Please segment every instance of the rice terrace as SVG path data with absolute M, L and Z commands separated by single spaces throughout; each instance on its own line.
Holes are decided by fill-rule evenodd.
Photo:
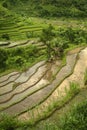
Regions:
M 87 1 L 85 0 L 81 1 L 81 0 L 33 0 L 0 0 L 0 130 L 87 130 Z

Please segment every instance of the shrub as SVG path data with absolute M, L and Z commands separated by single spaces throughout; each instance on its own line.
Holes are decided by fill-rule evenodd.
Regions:
M 87 99 L 84 103 L 80 104 L 72 110 L 72 112 L 67 114 L 61 121 L 60 130 L 86 130 L 87 128 Z
M 23 64 L 27 61 L 23 60 L 25 59 L 20 56 L 15 56 L 13 57 L 9 57 L 9 59 L 7 61 L 7 65 L 11 67 L 13 67 L 11 66 L 17 67 L 15 66 L 20 67 L 23 65 L 25 65 Z
M 3 34 L 2 37 L 3 39 L 10 40 L 10 38 L 8 34 Z
M 80 91 L 80 87 L 78 83 L 74 82 L 70 82 L 70 87 L 69 94 L 74 95 L 72 94 L 76 94 Z
M 1 115 L 0 129 L 1 130 L 15 130 L 18 126 L 18 120 L 15 119 L 11 116 L 5 115 Z
M 22 66 L 25 62 L 25 61 L 21 56 L 17 56 L 15 59 L 15 64 L 19 66 Z
M 79 29 L 75 29 L 71 27 L 69 27 L 65 29 L 61 28 L 58 30 L 57 35 L 58 36 L 62 38 L 63 39 L 64 37 L 65 41 L 67 41 L 71 44 L 72 43 L 73 44 L 77 44 L 86 43 L 87 41 L 87 32 L 85 30 Z
M 25 56 L 27 59 L 28 60 L 30 58 L 37 57 L 39 53 L 38 47 L 34 45 L 31 45 L 25 49 Z

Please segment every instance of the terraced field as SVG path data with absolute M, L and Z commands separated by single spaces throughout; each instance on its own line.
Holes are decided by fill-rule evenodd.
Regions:
M 46 47 L 42 42 L 38 42 L 38 40 L 23 40 L 25 41 L 13 42 L 1 42 L 0 47 L 1 48 L 7 48 L 11 49 L 9 48 L 21 47 L 25 47 L 32 44 L 32 45 L 36 45 L 39 49 L 40 48 L 44 49 Z
M 14 41 L 17 40 L 21 40 L 25 39 L 23 40 L 30 38 L 36 37 L 37 38 L 41 31 L 44 26 L 44 24 L 38 23 L 36 25 L 34 21 L 33 23 L 33 18 L 21 19 L 22 18 L 12 17 L 11 18 L 7 19 L 9 18 L 1 19 L 0 20 L 0 26 L 1 24 L 0 33 L 0 37 L 1 41 L 3 38 L 2 38 L 4 34 L 8 34 L 10 38 L 10 40 Z M 27 38 L 27 34 L 29 35 Z M 23 22 L 24 21 L 26 22 Z
M 82 18 L 79 22 L 79 20 L 71 19 L 66 19 L 62 18 L 54 19 L 37 18 L 33 17 L 28 18 L 14 17 L 9 17 L 11 18 L 7 18 L 3 19 L 5 18 L 0 19 L 0 39 L 1 41 L 5 40 L 6 41 L 5 37 L 4 39 L 3 36 L 4 34 L 8 34 L 10 39 L 10 41 L 16 41 L 28 39 L 37 39 L 39 35 L 40 35 L 43 28 L 49 26 L 47 25 L 52 24 L 55 28 L 56 30 L 60 28 L 60 27 L 64 27 L 65 29 L 67 26 L 67 22 L 69 27 L 70 26 L 71 26 L 75 28 L 79 28 L 85 30 L 86 30 L 87 26 L 86 21 L 87 21 L 86 19 L 82 20 Z
M 27 121 L 31 123 L 34 123 L 49 116 L 56 108 L 60 107 L 70 100 L 70 99 L 78 93 L 78 91 L 71 91 L 73 88 L 70 87 L 70 83 L 74 82 L 78 84 L 79 88 L 77 89 L 82 89 L 84 86 L 84 74 L 87 67 L 87 48 L 81 50 L 81 48 L 75 50 L 68 53 L 66 57 L 66 63 L 63 67 L 60 60 L 57 60 L 52 63 L 51 62 L 41 61 L 34 65 L 25 72 L 20 73 L 18 72 L 13 72 L 4 76 L 0 77 L 0 113 L 4 113 L 9 114 L 15 116 L 20 120 L 25 121 Z M 70 95 L 70 92 L 74 92 L 72 93 Z

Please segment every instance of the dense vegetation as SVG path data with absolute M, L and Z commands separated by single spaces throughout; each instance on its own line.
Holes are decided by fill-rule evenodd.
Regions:
M 16 13 L 21 13 L 21 15 L 26 15 L 31 16 L 31 15 L 35 16 L 46 17 L 59 17 L 63 16 L 66 17 L 64 16 L 71 17 L 83 17 L 87 16 L 87 1 L 85 0 L 37 0 L 39 1 L 35 0 L 26 0 L 28 1 L 24 0 L 15 0 L 17 1 L 13 0 L 12 1 L 10 0 L 5 0 L 2 2 L 2 6 L 6 8 L 7 9 L 14 11 L 16 11 Z
M 49 25 L 49 27 L 42 30 L 42 34 L 40 38 L 41 41 L 47 46 L 47 50 L 45 51 L 47 51 L 47 55 L 48 59 L 52 59 L 50 60 L 54 59 L 58 57 L 62 57 L 64 53 L 64 50 L 68 48 L 73 45 L 78 45 L 83 43 L 87 43 L 87 32 L 83 30 L 78 29 L 74 29 L 70 27 L 63 29 L 65 28 L 61 28 L 57 30 L 54 29 L 52 25 Z
M 1 54 L 0 63 L 0 72 L 3 72 L 4 70 L 11 69 L 16 69 L 21 67 L 21 69 L 25 69 L 32 64 L 36 62 L 36 60 L 41 59 L 42 57 L 42 56 L 47 58 L 47 60 L 55 60 L 57 58 L 62 58 L 66 49 L 67 49 L 74 46 L 85 44 L 87 43 L 87 32 L 84 30 L 71 28 L 71 27 L 66 28 L 62 28 L 56 29 L 51 25 L 49 25 L 49 26 L 43 29 L 42 32 L 39 37 L 40 37 L 40 42 L 41 40 L 46 48 L 44 48 L 44 50 L 39 49 L 36 45 L 31 45 L 27 47 L 19 47 L 10 49 L 6 49 L 0 48 L 0 56 Z
M 42 55 L 42 50 L 38 50 L 38 48 L 36 46 L 32 45 L 31 45 L 27 47 L 22 48 L 24 47 L 20 47 L 11 49 L 1 49 L 0 47 L 0 57 L 1 55 L 0 62 L 0 72 L 2 72 L 8 69 L 15 69 L 26 70 L 27 68 L 28 67 L 37 62 L 43 57 L 41 57 Z
M 1 27 L 0 34 L 0 39 L 3 40 L 16 40 L 32 38 L 34 37 L 37 38 L 43 28 L 47 24 L 46 19 L 43 19 L 44 22 L 42 24 L 40 23 L 35 19 L 31 20 L 31 17 L 48 18 L 48 19 L 52 18 L 59 19 L 59 17 L 77 18 L 86 18 L 87 16 L 87 1 L 85 0 L 54 0 L 33 0 L 16 0 L 10 1 L 12 0 L 0 0 L 0 29 Z

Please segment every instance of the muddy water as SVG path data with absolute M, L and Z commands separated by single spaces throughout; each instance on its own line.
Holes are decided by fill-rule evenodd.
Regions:
M 79 84 L 81 88 L 84 87 L 84 74 L 87 67 L 87 48 L 86 48 L 80 52 L 79 56 L 79 60 L 78 60 L 73 72 L 73 74 L 62 82 L 62 83 L 59 87 L 59 91 L 63 96 L 64 94 L 63 90 L 67 89 L 68 91 L 70 83 L 71 82 L 75 82 L 79 83 Z
M 10 73 L 4 76 L 0 77 L 0 83 L 4 82 L 10 78 L 11 77 L 19 73 L 17 72 L 13 72 L 11 73 Z
M 10 97 L 13 97 L 12 100 L 9 101 L 10 103 L 11 105 L 11 103 L 16 102 L 19 100 L 22 100 L 20 99 L 26 96 L 26 94 L 27 94 L 32 91 L 30 91 L 31 88 L 29 87 L 33 87 L 33 91 L 34 89 L 33 85 L 34 85 L 41 79 L 44 74 L 45 72 L 46 74 L 47 68 L 46 69 L 47 65 L 43 65 L 43 66 L 39 68 L 37 72 L 25 83 L 21 85 L 20 85 L 14 90 L 10 93 L 0 96 L 0 103 L 2 102 L 6 102 L 6 104 L 10 104 L 7 102 L 5 101 L 8 101 L 10 99 L 12 98 Z M 21 94 L 19 95 L 17 97 L 17 94 Z M 3 103 L 2 105 L 0 104 L 0 106 L 3 106 Z M 24 95 L 23 93 L 24 91 Z M 20 98 L 18 98 L 19 96 Z
M 61 81 L 70 74 L 75 64 L 77 54 L 72 54 L 74 55 L 67 56 L 67 62 L 66 66 L 64 66 L 56 76 L 56 79 L 51 83 L 53 84 L 51 84 L 37 92 L 26 98 L 22 101 L 17 104 L 16 104 L 12 106 L 11 106 L 2 112 L 5 112 L 11 114 L 16 114 L 21 112 L 25 110 L 34 106 L 44 99 L 44 98 L 48 96 L 49 94 L 50 93 L 56 88 L 58 84 L 60 84 Z M 20 98 L 19 96 L 18 98 Z
M 11 91 L 12 91 L 14 82 L 12 82 L 8 84 L 3 87 L 0 88 L 0 96 Z
M 21 83 L 26 82 L 31 75 L 34 74 L 37 68 L 45 63 L 45 61 L 42 61 L 38 63 L 33 66 L 34 67 L 29 68 L 29 70 L 25 71 L 27 72 L 22 73 L 20 77 L 14 82 L 17 83 Z
M 5 86 L 3 86 L 3 88 L 0 88 L 0 95 L 1 95 L 7 92 L 7 93 L 9 92 L 12 91 L 14 83 L 20 83 L 20 84 L 27 81 L 36 72 L 36 70 L 45 63 L 45 61 L 42 61 L 38 63 L 32 67 L 28 69 L 29 70 L 23 73 L 16 80 L 14 80 L 14 83 L 9 83 L 9 81 L 8 80 L 11 80 L 12 78 L 10 73 L 10 78 L 8 80 L 7 79 L 5 83 L 4 82 L 2 84 L 4 84 Z M 5 85 L 7 81 L 9 84 Z M 5 76 L 4 80 L 6 78 L 8 78 Z M 34 70 L 32 71 L 32 70 Z M 4 91 L 4 90 L 6 90 Z M 2 78 L 3 79 L 3 78 Z M 11 78 L 11 79 L 10 79 Z
M 54 80 L 52 78 L 56 75 L 59 70 L 59 69 L 61 66 L 61 60 L 56 61 L 58 60 L 55 61 L 51 63 L 50 64 L 49 62 L 48 68 L 49 67 L 50 70 L 48 71 L 44 77 L 44 79 L 48 80 L 49 81 Z M 51 67 L 50 69 L 50 65 L 51 64 Z
M 0 82 L 0 87 L 3 87 L 9 83 L 14 81 L 20 76 L 19 72 L 18 74 L 16 74 L 12 76 L 9 76 L 11 77 L 7 80 L 1 83 Z
M 34 40 L 30 41 L 26 41 L 18 42 L 13 42 L 9 45 L 6 47 L 11 48 L 18 47 L 25 46 L 29 45 L 35 42 Z
M 38 110 L 37 112 L 37 109 L 33 109 L 33 111 L 34 115 L 35 113 L 34 118 L 38 118 L 35 116 L 38 116 L 38 112 L 39 111 L 40 116 L 43 115 L 43 111 L 46 111 L 47 107 L 50 107 L 48 106 L 52 104 L 50 103 L 57 101 L 58 103 L 58 101 L 63 99 L 66 94 L 66 88 L 68 91 L 70 82 L 78 82 L 80 84 L 81 88 L 84 86 L 84 73 L 87 67 L 87 48 L 83 50 L 82 50 L 80 54 L 79 55 L 79 60 L 78 60 L 73 72 L 73 74 L 64 80 L 60 86 L 53 92 L 51 96 L 48 96 L 50 97 L 46 99 L 45 102 L 44 102 L 38 106 Z M 23 120 L 27 120 L 28 118 L 28 121 L 30 116 L 29 112 L 27 112 L 25 113 L 20 115 L 19 118 L 19 119 Z M 84 96 L 79 94 L 81 96 L 80 99 L 86 97 L 87 99 L 87 97 L 85 94 Z M 83 91 L 79 93 L 81 93 L 85 90 L 84 89 L 81 90 Z M 85 88 L 86 94 L 87 92 L 87 91 Z M 83 67 L 84 64 L 84 69 Z

